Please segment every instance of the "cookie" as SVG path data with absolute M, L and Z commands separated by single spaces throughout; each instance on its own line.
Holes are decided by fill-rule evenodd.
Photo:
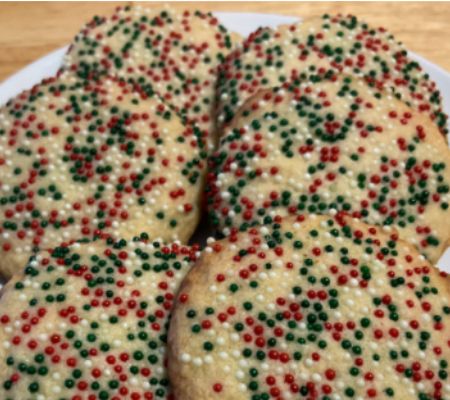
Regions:
M 3 290 L 0 302 L 0 341 L 2 348 L 0 354 L 1 374 L 0 397 L 4 400 L 31 399 L 42 400 L 72 399 L 144 399 L 171 398 L 166 369 L 166 349 L 168 321 L 177 288 L 196 257 L 196 249 L 175 244 L 167 245 L 157 242 L 99 240 L 91 243 L 76 243 L 68 247 L 57 248 L 51 253 L 41 252 L 34 256 L 20 275 L 15 275 Z
M 374 28 L 350 15 L 325 16 L 312 18 L 300 23 L 281 26 L 275 30 L 267 28 L 260 29 L 250 35 L 241 47 L 230 54 L 220 71 L 218 83 L 218 124 L 222 127 L 230 122 L 239 107 L 258 90 L 282 85 L 287 81 L 306 75 L 329 71 L 337 72 L 364 78 L 373 88 L 390 90 L 399 98 L 416 110 L 430 116 L 440 128 L 443 134 L 447 132 L 446 121 L 447 117 L 442 110 L 442 100 L 437 86 L 422 69 L 420 65 L 409 57 L 406 48 L 383 28 Z
M 450 336 L 449 278 L 430 265 L 412 246 L 379 228 L 339 215 L 334 218 L 313 215 L 273 219 L 273 224 L 234 234 L 226 239 L 210 244 L 183 282 L 175 304 L 169 331 L 169 375 L 176 397 L 184 400 L 223 399 L 359 399 L 449 399 L 448 368 Z
M 214 93 L 216 81 L 216 68 L 230 50 L 232 45 L 231 36 L 212 14 L 199 11 L 177 11 L 168 7 L 164 10 L 138 6 L 118 7 L 114 14 L 106 18 L 96 17 L 77 35 L 65 58 L 63 70 L 72 71 L 84 78 L 109 73 L 115 75 L 140 87 L 147 93 L 158 93 L 181 114 L 198 125 L 211 146 L 214 141 Z
M 103 234 L 127 239 L 146 231 L 152 239 L 188 241 L 198 222 L 204 173 L 201 144 L 196 129 L 186 124 L 156 96 L 148 97 L 133 91 L 128 85 L 109 78 L 96 82 L 83 83 L 72 77 L 64 76 L 58 79 L 50 79 L 13 99 L 0 110 L 0 214 L 2 218 L 0 229 L 0 272 L 7 277 L 26 263 L 33 252 L 39 249 L 51 249 L 62 243 Z
M 211 221 L 227 235 L 231 227 L 241 228 L 270 220 L 272 216 L 298 212 L 327 213 L 339 210 L 372 224 L 385 225 L 397 229 L 401 236 L 418 247 L 432 262 L 436 262 L 448 246 L 450 238 L 449 215 L 450 153 L 444 138 L 427 116 L 410 108 L 389 94 L 381 94 L 359 79 L 338 76 L 322 77 L 317 76 L 311 81 L 299 81 L 285 88 L 262 91 L 249 99 L 239 111 L 220 143 L 219 149 L 212 159 L 213 169 L 209 182 L 208 197 Z

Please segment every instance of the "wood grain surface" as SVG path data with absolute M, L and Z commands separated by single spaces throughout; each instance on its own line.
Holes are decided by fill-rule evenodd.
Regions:
M 389 30 L 411 50 L 450 71 L 450 3 L 420 2 L 393 2 L 387 3 L 367 2 L 227 2 L 182 2 L 172 3 L 172 7 L 215 11 L 260 12 L 305 17 L 320 15 L 324 13 L 350 13 L 355 14 L 375 26 L 384 26 Z M 24 66 L 49 52 L 69 43 L 80 27 L 94 15 L 109 14 L 115 6 L 125 3 L 112 2 L 3 2 L 0 5 L 0 82 Z M 157 2 L 148 2 L 147 7 L 158 7 L 163 3 Z

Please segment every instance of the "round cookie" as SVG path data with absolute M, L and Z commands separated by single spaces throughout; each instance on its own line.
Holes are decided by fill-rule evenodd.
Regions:
M 0 397 L 4 400 L 30 399 L 37 400 L 148 399 L 171 398 L 166 369 L 166 349 L 168 321 L 176 291 L 180 283 L 196 256 L 196 249 L 175 244 L 165 245 L 158 242 L 97 240 L 98 241 L 57 248 L 51 253 L 41 252 L 31 259 L 23 274 L 14 276 L 4 289 L 0 301 L 0 341 L 2 348 L 0 355 L 1 372 Z
M 209 145 L 215 143 L 214 130 L 214 96 L 217 67 L 231 48 L 231 36 L 212 14 L 199 11 L 176 11 L 167 6 L 164 10 L 138 6 L 118 7 L 112 16 L 105 18 L 95 17 L 76 37 L 65 58 L 63 69 L 73 71 L 83 78 L 108 73 L 115 75 L 140 87 L 147 93 L 158 93 L 181 114 L 197 124 L 205 137 L 210 136 Z
M 273 224 L 237 233 L 222 241 L 211 243 L 182 283 L 175 305 L 169 330 L 169 375 L 176 397 L 185 400 L 221 399 L 246 400 L 279 399 L 351 399 L 392 398 L 405 400 L 446 399 L 450 397 L 448 370 L 450 335 L 449 278 L 430 265 L 412 246 L 378 228 L 339 215 L 335 218 L 313 215 L 274 219 Z
M 324 16 L 308 19 L 303 22 L 289 25 L 283 25 L 275 30 L 267 28 L 260 29 L 249 36 L 242 46 L 230 54 L 220 70 L 218 84 L 218 126 L 222 127 L 228 124 L 244 101 L 261 89 L 278 86 L 304 75 L 316 74 L 318 72 L 333 71 L 363 78 L 373 87 L 379 89 L 390 89 L 397 96 L 413 108 L 430 116 L 437 124 L 443 133 L 447 133 L 446 114 L 442 111 L 441 96 L 436 85 L 418 63 L 410 58 L 405 47 L 383 28 L 373 28 L 351 15 Z
M 395 227 L 404 239 L 416 245 L 432 262 L 436 262 L 449 244 L 450 237 L 449 216 L 450 153 L 444 138 L 427 116 L 413 110 L 389 94 L 379 93 L 357 78 L 341 77 L 317 77 L 310 81 L 299 81 L 285 88 L 262 91 L 250 98 L 240 110 L 222 139 L 217 152 L 212 159 L 213 171 L 209 178 L 208 199 L 211 221 L 227 235 L 230 227 L 242 228 L 269 220 L 271 216 L 298 212 L 327 213 L 333 210 L 343 211 L 368 223 Z
M 35 250 L 54 248 L 61 243 L 102 234 L 129 239 L 142 232 L 148 233 L 152 239 L 188 241 L 199 219 L 204 170 L 203 154 L 197 132 L 192 126 L 187 125 L 156 96 L 149 97 L 132 91 L 128 85 L 106 78 L 102 81 L 83 83 L 71 76 L 64 76 L 57 79 L 50 79 L 11 100 L 0 111 L 0 214 L 3 220 L 0 226 L 1 274 L 8 276 L 23 266 Z

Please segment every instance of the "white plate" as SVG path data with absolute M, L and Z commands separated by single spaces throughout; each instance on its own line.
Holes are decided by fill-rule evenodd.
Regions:
M 39 82 L 44 78 L 53 75 L 58 70 L 67 46 L 50 53 L 30 64 L 13 75 L 0 84 L 0 105 L 4 104 L 10 98 L 24 90 Z M 281 24 L 285 24 L 295 22 L 300 19 L 292 17 L 268 14 L 248 13 L 231 13 L 219 12 L 215 14 L 219 19 L 229 30 L 237 32 L 245 36 L 261 26 L 275 27 Z M 443 69 L 418 55 L 410 53 L 412 57 L 419 62 L 437 84 L 444 98 L 443 105 L 443 109 L 450 116 L 450 74 Z M 439 267 L 450 272 L 450 247 L 438 263 Z

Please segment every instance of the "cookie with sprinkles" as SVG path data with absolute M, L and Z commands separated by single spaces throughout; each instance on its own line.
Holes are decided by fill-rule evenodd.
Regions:
M 51 253 L 41 252 L 32 258 L 22 274 L 14 276 L 4 289 L 0 301 L 0 340 L 2 348 L 0 355 L 0 397 L 4 400 L 32 399 L 37 400 L 152 399 L 171 398 L 166 369 L 166 349 L 168 321 L 177 288 L 196 257 L 196 249 L 174 244 L 168 245 L 140 240 L 114 242 L 110 239 L 57 248 Z
M 301 23 L 281 26 L 275 30 L 267 28 L 259 29 L 248 37 L 241 47 L 230 54 L 220 70 L 218 85 L 218 125 L 222 127 L 230 122 L 239 107 L 251 96 L 261 89 L 279 86 L 286 82 L 302 76 L 328 71 L 338 72 L 363 78 L 374 88 L 390 90 L 399 98 L 415 109 L 431 117 L 439 127 L 443 133 L 447 133 L 446 116 L 442 109 L 441 96 L 435 82 L 423 71 L 421 66 L 409 56 L 405 47 L 383 28 L 374 28 L 350 15 L 325 16 L 308 19 Z
M 50 79 L 13 99 L 0 110 L 0 211 L 2 222 L 0 227 L 1 273 L 8 276 L 25 265 L 32 253 L 39 249 L 50 249 L 62 243 L 103 234 L 126 239 L 145 232 L 155 239 L 187 241 L 198 224 L 203 175 L 202 152 L 196 129 L 185 123 L 155 95 L 151 97 L 133 91 L 129 85 L 107 78 L 101 81 L 84 83 L 69 75 L 55 79 Z
M 277 399 L 390 399 L 450 399 L 450 386 L 448 380 L 448 361 L 450 357 L 450 335 L 449 278 L 429 264 L 413 246 L 382 230 L 341 215 L 331 217 L 312 215 L 274 219 L 273 224 L 236 233 L 221 241 L 211 243 L 182 283 L 175 305 L 169 330 L 169 374 L 176 396 L 185 400 L 219 399 L 248 400 Z
M 110 73 L 135 84 L 148 93 L 156 92 L 184 116 L 198 125 L 205 137 L 210 136 L 209 144 L 214 143 L 214 93 L 217 75 L 216 70 L 231 48 L 231 36 L 212 14 L 199 11 L 177 11 L 167 7 L 163 9 L 137 6 L 118 7 L 114 14 L 105 18 L 95 17 L 76 37 L 65 58 L 63 69 L 74 71 L 82 78 Z
M 314 80 L 298 81 L 283 88 L 261 91 L 246 102 L 231 124 L 212 159 L 213 169 L 209 177 L 208 199 L 211 221 L 227 235 L 232 227 L 243 229 L 252 224 L 270 222 L 273 216 L 299 212 L 324 213 L 342 211 L 373 224 L 390 226 L 419 248 L 432 262 L 436 262 L 448 246 L 450 238 L 449 215 L 450 153 L 444 138 L 427 116 L 410 108 L 389 94 L 378 92 L 359 79 L 339 76 L 323 77 L 316 76 Z

